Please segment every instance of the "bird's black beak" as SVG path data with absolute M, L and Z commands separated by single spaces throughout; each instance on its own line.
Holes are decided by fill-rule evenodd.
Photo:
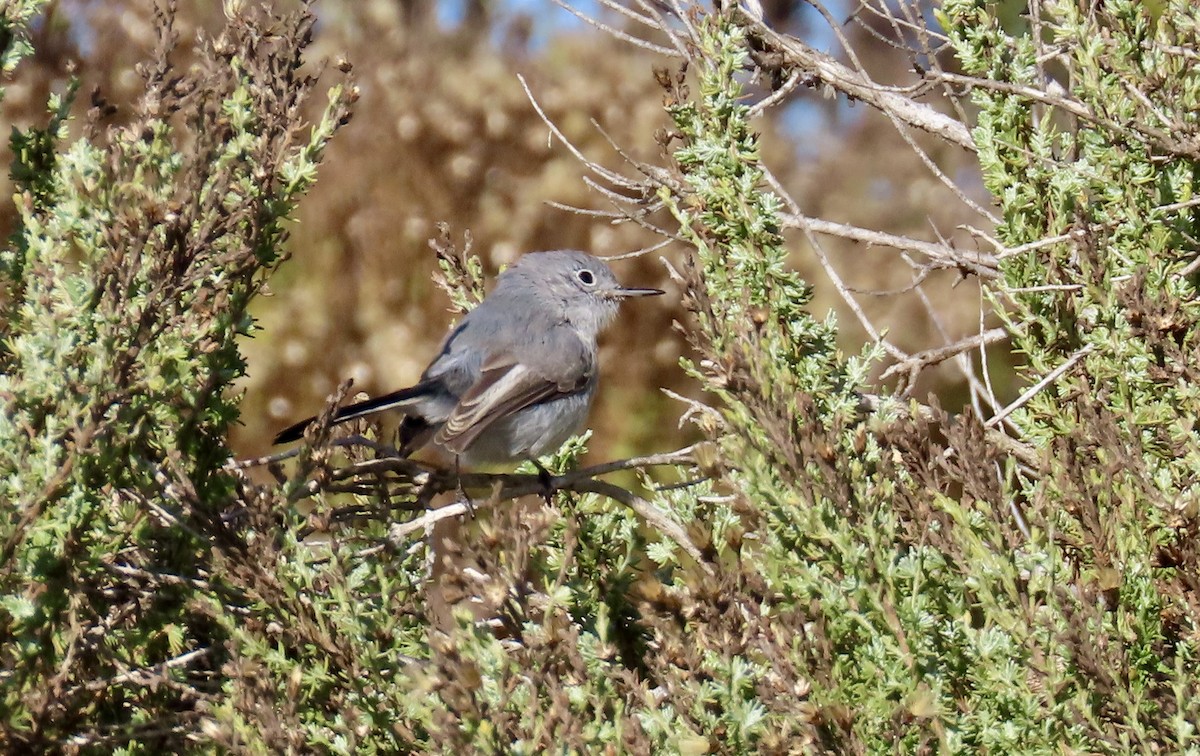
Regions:
M 665 291 L 653 288 L 629 288 L 623 287 L 612 291 L 612 297 L 619 299 L 663 295 Z

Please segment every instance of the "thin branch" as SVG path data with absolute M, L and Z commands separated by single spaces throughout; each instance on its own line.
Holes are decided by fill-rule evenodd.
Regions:
M 987 352 L 988 345 L 981 343 L 979 347 L 979 356 L 980 372 L 982 376 L 982 388 L 977 388 L 973 380 L 972 385 L 973 398 L 980 395 L 988 404 L 988 414 L 994 414 L 1001 405 L 996 395 L 992 380 L 991 364 Z M 980 287 L 978 294 L 980 301 L 978 323 L 978 329 L 981 334 L 985 329 L 987 311 L 984 306 L 986 297 L 985 291 Z M 978 401 L 974 399 L 973 403 L 980 418 L 986 415 L 979 406 Z M 969 361 L 965 356 L 960 360 L 969 365 Z M 964 372 L 973 375 L 973 371 L 964 368 Z
M 852 294 L 842 278 L 833 266 L 827 254 L 812 232 L 805 230 L 805 234 L 809 243 L 817 254 L 819 262 L 841 297 L 854 314 L 873 341 L 881 345 L 888 354 L 897 359 L 902 360 L 907 358 L 908 354 L 882 336 L 882 332 L 876 328 Z
M 1056 380 L 1072 368 L 1080 361 L 1094 350 L 1094 344 L 1089 344 L 1079 350 L 1060 366 L 1049 373 L 996 415 L 988 420 L 984 426 L 988 428 L 993 428 L 1018 409 L 1023 406 L 1048 385 Z
M 590 208 L 584 208 L 551 200 L 544 200 L 543 202 L 546 206 L 574 214 L 612 220 L 626 220 L 627 213 L 617 211 L 601 210 Z
M 701 402 L 684 396 L 663 387 L 660 391 L 670 398 L 684 403 L 687 407 L 678 422 L 677 427 L 682 429 L 686 423 L 694 417 L 705 416 L 718 421 L 722 418 L 721 413 L 712 407 Z
M 133 682 L 142 685 L 152 685 L 162 682 L 168 670 L 183 667 L 195 660 L 202 658 L 210 653 L 210 648 L 199 648 L 174 657 L 154 666 L 129 670 L 112 678 L 90 681 L 83 686 L 85 690 L 94 692 L 106 689 L 129 682 Z
M 610 26 L 597 19 L 585 14 L 563 0 L 553 0 L 554 3 L 586 23 L 619 39 L 635 46 L 669 57 L 684 57 L 679 50 L 670 48 L 647 41 Z
M 928 258 L 940 268 L 968 271 L 986 280 L 997 278 L 999 273 L 996 258 L 989 254 L 977 252 L 968 254 L 960 252 L 949 245 L 928 242 L 845 224 L 791 213 L 781 215 L 785 227 L 820 233 L 867 244 L 915 252 Z
M 578 160 L 603 177 L 613 183 L 619 185 L 627 180 L 621 175 L 603 168 L 597 164 L 588 160 L 574 144 L 570 142 L 557 126 L 546 114 L 534 96 L 524 76 L 518 74 L 517 78 L 535 111 L 551 132 Z
M 997 327 L 941 347 L 916 353 L 888 368 L 881 376 L 883 380 L 900 373 L 913 373 L 984 345 L 998 342 L 1008 338 L 1009 334 L 1007 329 Z
M 884 339 L 881 333 L 870 320 L 830 261 L 819 241 L 811 229 L 801 229 L 809 243 L 817 254 L 819 262 L 837 291 L 872 340 L 882 345 L 886 351 L 896 359 L 903 359 L 908 356 L 897 347 Z M 802 216 L 797 202 L 785 190 L 773 173 L 764 164 L 762 168 L 764 177 L 768 184 L 785 203 L 791 211 L 791 215 L 798 218 Z
M 985 218 L 994 225 L 999 225 L 1000 219 L 993 213 L 968 196 L 957 183 L 950 178 L 937 164 L 925 149 L 920 146 L 910 132 L 909 128 L 894 112 L 884 111 L 884 115 L 890 120 L 898 134 L 939 182 L 949 189 L 963 204 Z
M 660 533 L 674 541 L 711 575 L 712 570 L 682 527 L 651 503 L 627 490 L 595 478 L 617 471 L 692 464 L 695 445 L 673 451 L 615 461 L 583 468 L 552 477 L 547 481 L 538 475 L 516 474 L 456 473 L 452 470 L 431 470 L 417 462 L 396 456 L 360 461 L 332 470 L 317 479 L 307 481 L 301 488 L 307 496 L 336 489 L 339 481 L 362 481 L 370 483 L 369 490 L 376 490 L 381 486 L 401 487 L 414 503 L 426 503 L 440 493 L 455 492 L 485 494 L 488 498 L 483 501 L 459 501 L 431 511 L 409 521 L 393 525 L 389 530 L 389 542 L 397 546 L 403 538 L 447 518 L 458 516 L 524 496 L 546 494 L 547 490 L 600 494 L 626 505 Z M 370 511 L 357 507 L 344 514 L 361 519 L 376 519 L 397 508 L 390 504 L 385 510 Z
M 1086 122 L 1129 138 L 1144 139 L 1162 151 L 1180 157 L 1195 158 L 1200 156 L 1200 148 L 1191 142 L 1182 142 L 1173 137 L 1171 133 L 1148 126 L 1146 118 L 1131 120 L 1128 125 L 1098 115 L 1085 105 L 1062 94 L 1058 91 L 1049 91 L 1030 86 L 986 79 L 945 72 L 931 72 L 925 72 L 926 77 L 964 86 L 969 89 L 982 89 L 1009 94 L 1060 109 Z
M 633 251 L 610 256 L 602 256 L 603 260 L 616 261 L 640 257 L 663 248 L 671 244 L 674 240 L 669 238 L 665 238 L 660 241 Z
M 659 532 L 667 536 L 688 553 L 707 574 L 714 575 L 714 571 L 682 527 L 671 517 L 648 501 L 623 488 L 607 482 L 593 479 L 589 479 L 576 482 L 575 490 L 598 494 L 619 502 L 631 509 Z
M 757 116 L 786 99 L 796 88 L 802 80 L 802 71 L 798 69 L 792 71 L 787 80 L 775 92 L 753 105 L 749 110 L 748 118 L 753 118 Z
M 783 62 L 809 72 L 838 91 L 894 116 L 907 125 L 933 134 L 970 152 L 975 152 L 976 148 L 968 128 L 962 123 L 928 106 L 878 84 L 865 75 L 842 64 L 832 57 L 816 50 L 794 38 L 780 34 L 743 13 L 752 30 L 783 56 Z
M 669 37 L 675 47 L 686 60 L 689 56 L 689 41 L 696 39 L 696 29 L 688 21 L 685 14 L 681 13 L 680 9 L 676 7 L 675 12 L 676 18 L 680 19 L 685 30 L 686 34 L 682 34 L 675 30 L 660 10 L 660 8 L 656 2 L 647 2 L 647 0 L 638 0 L 638 5 L 645 11 L 647 16 L 654 19 L 654 26 Z M 600 0 L 607 4 L 610 0 Z
M 954 355 L 953 361 L 970 388 L 972 406 L 980 418 L 989 414 L 1000 406 L 991 397 L 990 387 L 985 382 L 981 384 L 980 378 L 975 374 L 970 360 L 964 354 Z M 923 285 L 919 283 L 915 286 L 915 294 L 941 339 L 945 342 L 950 342 L 949 332 L 942 320 L 941 316 L 930 300 Z M 918 371 L 914 370 L 909 376 L 904 392 L 906 396 L 915 388 Z M 979 402 L 981 396 L 989 403 L 990 412 L 984 413 Z M 984 330 L 982 323 L 983 313 L 981 309 L 980 316 L 980 332 Z

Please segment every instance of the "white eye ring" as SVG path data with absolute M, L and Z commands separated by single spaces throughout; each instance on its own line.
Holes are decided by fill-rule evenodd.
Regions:
M 584 285 L 591 286 L 595 284 L 595 275 L 589 270 L 584 269 L 577 272 L 577 277 Z

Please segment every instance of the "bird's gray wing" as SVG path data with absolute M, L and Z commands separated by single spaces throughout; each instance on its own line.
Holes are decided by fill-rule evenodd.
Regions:
M 479 436 L 496 422 L 534 404 L 572 395 L 584 390 L 593 378 L 595 366 L 593 356 L 580 339 L 566 328 L 555 328 L 545 336 L 545 340 L 538 348 L 530 350 L 533 359 L 515 359 L 513 350 L 498 350 L 481 365 L 479 378 L 462 396 L 434 440 L 453 453 L 463 453 Z

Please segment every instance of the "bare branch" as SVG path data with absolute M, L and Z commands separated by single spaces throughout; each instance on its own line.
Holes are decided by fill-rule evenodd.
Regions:
M 784 226 L 838 237 L 875 246 L 880 246 L 915 252 L 924 256 L 933 262 L 935 267 L 970 272 L 985 280 L 997 278 L 999 273 L 996 258 L 990 254 L 979 252 L 963 253 L 948 245 L 922 241 L 850 225 L 794 214 L 782 214 Z
M 670 48 L 644 40 L 608 25 L 591 16 L 585 14 L 563 0 L 553 0 L 557 5 L 586 23 L 617 38 L 635 46 L 669 57 L 684 57 L 679 50 Z M 645 23 L 644 18 L 636 15 L 624 8 L 613 3 L 605 2 L 606 6 L 617 10 L 622 13 Z
M 983 345 L 999 342 L 1009 337 L 1009 331 L 1004 328 L 993 328 L 980 334 L 974 335 L 945 346 L 916 353 L 888 368 L 881 377 L 885 379 L 901 373 L 912 374 L 930 366 L 937 364 Z
M 105 690 L 112 686 L 130 683 L 147 686 L 159 684 L 165 679 L 167 670 L 184 667 L 193 661 L 208 655 L 212 649 L 206 648 L 200 648 L 179 655 L 151 667 L 127 670 L 123 673 L 109 679 L 93 680 L 82 686 L 85 690 L 92 691 Z
M 627 181 L 621 175 L 603 168 L 597 164 L 587 159 L 577 147 L 569 140 L 546 114 L 537 101 L 524 77 L 518 73 L 517 77 L 531 104 L 538 115 L 550 130 L 569 151 L 582 163 L 609 181 L 619 185 Z
M 820 52 L 792 37 L 782 35 L 744 13 L 750 28 L 773 50 L 778 52 L 784 65 L 798 67 L 813 74 L 816 78 L 848 96 L 866 103 L 910 126 L 933 134 L 966 150 L 973 152 L 977 149 L 969 131 L 964 124 L 930 107 L 873 81 L 863 73 L 851 69 L 824 53 Z
M 1018 409 L 1023 406 L 1048 385 L 1056 380 L 1072 368 L 1095 348 L 1095 344 L 1089 344 L 1076 352 L 1066 361 L 1032 386 L 995 416 L 991 418 L 985 423 L 985 427 L 993 428 Z
M 486 496 L 482 501 L 461 501 L 427 512 L 411 520 L 390 526 L 388 539 L 394 547 L 411 533 L 421 531 L 439 521 L 496 505 L 501 502 L 532 495 L 545 496 L 548 492 L 565 491 L 603 495 L 630 508 L 658 532 L 674 541 L 707 572 L 713 572 L 684 529 L 667 514 L 636 494 L 613 484 L 598 480 L 598 476 L 624 470 L 644 470 L 650 467 L 692 465 L 695 445 L 675 451 L 615 461 L 571 471 L 545 480 L 539 475 L 517 474 L 460 473 L 435 468 L 395 455 L 355 462 L 330 470 L 305 483 L 301 488 L 306 498 L 324 492 L 344 492 L 364 495 L 383 489 L 405 500 L 399 505 L 391 504 L 373 510 L 356 506 L 338 511 L 329 521 L 380 519 L 399 509 L 421 509 L 438 494 L 453 492 Z

